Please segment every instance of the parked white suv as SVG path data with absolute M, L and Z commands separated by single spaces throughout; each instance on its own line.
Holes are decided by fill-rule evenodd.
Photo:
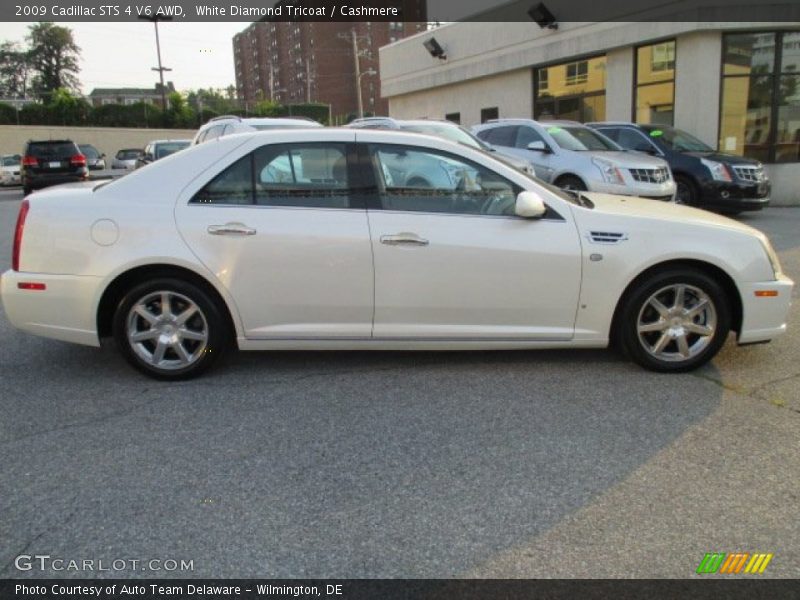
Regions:
M 676 188 L 669 166 L 663 159 L 626 151 L 612 140 L 588 127 L 573 121 L 550 121 L 542 123 L 528 119 L 498 119 L 473 127 L 473 131 L 481 140 L 506 152 L 529 161 L 534 165 L 537 177 L 564 189 L 581 190 L 636 196 L 666 201 L 674 200 Z
M 318 127 L 323 127 L 320 123 L 304 117 L 280 118 L 255 117 L 251 118 L 232 115 L 226 115 L 213 118 L 199 129 L 192 141 L 192 146 L 230 134 L 275 129 L 298 129 Z

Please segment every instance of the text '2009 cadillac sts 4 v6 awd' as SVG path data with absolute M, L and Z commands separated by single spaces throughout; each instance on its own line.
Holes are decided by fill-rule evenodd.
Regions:
M 10 322 L 29 333 L 98 347 L 102 338 L 113 336 L 126 359 L 145 373 L 161 379 L 187 378 L 203 372 L 231 345 L 247 350 L 362 349 L 442 349 L 597 348 L 615 341 L 637 364 L 658 371 L 686 371 L 711 360 L 733 330 L 741 344 L 767 341 L 784 332 L 793 283 L 784 274 L 768 239 L 759 231 L 726 218 L 686 206 L 597 193 L 564 192 L 540 182 L 481 151 L 428 136 L 401 132 L 323 128 L 233 135 L 177 153 L 112 183 L 64 186 L 31 195 L 23 201 L 15 233 L 12 269 L 2 275 L 2 300 Z

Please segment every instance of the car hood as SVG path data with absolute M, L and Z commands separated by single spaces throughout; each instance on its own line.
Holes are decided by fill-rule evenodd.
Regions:
M 635 217 L 663 221 L 680 224 L 721 228 L 753 235 L 764 239 L 764 234 L 754 228 L 718 214 L 703 210 L 669 202 L 660 202 L 637 197 L 588 192 L 582 192 L 594 205 L 594 210 L 610 215 L 625 217 Z
M 528 161 L 512 155 L 504 153 L 501 151 L 494 149 L 490 154 L 495 158 L 519 170 L 525 170 L 529 168 L 530 164 Z
M 682 153 L 683 155 L 715 161 L 735 165 L 759 166 L 761 163 L 756 160 L 739 156 L 713 151 L 708 152 L 688 152 Z
M 663 159 L 645 154 L 636 152 L 614 151 L 588 151 L 579 153 L 585 155 L 607 161 L 617 167 L 643 169 L 653 169 L 667 166 L 667 164 Z

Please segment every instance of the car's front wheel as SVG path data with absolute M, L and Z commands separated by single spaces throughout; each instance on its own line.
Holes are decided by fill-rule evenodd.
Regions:
M 724 343 L 730 330 L 730 311 L 724 289 L 716 280 L 701 271 L 686 268 L 666 271 L 640 282 L 627 296 L 616 324 L 622 345 L 627 355 L 640 365 L 652 370 L 664 372 L 676 372 L 692 370 L 704 364 L 715 356 Z
M 119 303 L 115 312 L 113 324 L 113 333 L 118 346 L 125 357 L 135 368 L 157 379 L 176 380 L 192 378 L 207 370 L 221 355 L 227 346 L 230 334 L 228 326 L 219 306 L 203 289 L 187 281 L 165 278 L 145 282 L 135 286 L 126 293 Z

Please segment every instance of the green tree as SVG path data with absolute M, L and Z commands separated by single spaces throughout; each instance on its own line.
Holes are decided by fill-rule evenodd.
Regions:
M 26 97 L 28 89 L 29 69 L 29 53 L 20 48 L 18 43 L 11 41 L 5 41 L 0 44 L 0 96 L 7 97 Z
M 195 126 L 195 115 L 193 110 L 188 105 L 183 95 L 178 92 L 173 92 L 168 95 L 168 104 L 169 108 L 164 112 L 164 126 L 172 128 L 190 128 Z
M 53 123 L 65 125 L 76 125 L 87 124 L 89 119 L 90 107 L 84 99 L 73 96 L 69 90 L 65 88 L 57 88 L 50 94 L 47 106 L 51 113 L 51 119 Z
M 30 65 L 34 75 L 33 82 L 33 89 L 40 98 L 46 101 L 54 91 L 60 88 L 77 91 L 79 87 L 78 81 L 80 49 L 75 42 L 70 29 L 50 22 L 42 22 L 30 26 L 28 34 Z

